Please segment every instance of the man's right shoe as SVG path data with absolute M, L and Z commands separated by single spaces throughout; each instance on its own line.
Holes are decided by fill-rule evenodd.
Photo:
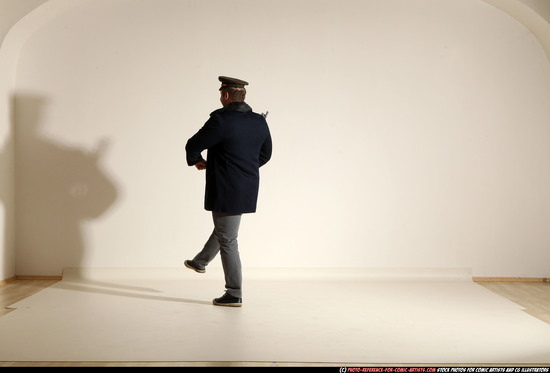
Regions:
M 191 269 L 199 273 L 205 273 L 205 269 L 198 266 L 196 264 L 193 260 L 185 260 L 184 264 L 186 267 Z
M 227 293 L 225 293 L 222 297 L 216 298 L 213 300 L 213 304 L 217 306 L 240 307 L 242 306 L 242 298 L 233 297 Z

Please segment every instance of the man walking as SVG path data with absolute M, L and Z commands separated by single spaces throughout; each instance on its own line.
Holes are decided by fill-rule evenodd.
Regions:
M 264 116 L 253 112 L 250 106 L 245 103 L 247 81 L 221 76 L 220 101 L 224 107 L 211 113 L 209 119 L 204 125 L 186 144 L 186 158 L 189 166 L 194 166 L 199 170 L 206 170 L 205 209 L 212 212 L 214 231 L 200 252 L 191 260 L 185 260 L 185 266 L 199 273 L 204 273 L 207 265 L 220 253 L 224 272 L 226 293 L 213 301 L 213 305 L 238 307 L 242 306 L 242 272 L 237 237 L 242 214 L 255 212 L 256 208 L 259 188 L 259 168 L 271 159 L 272 145 L 270 132 Z M 208 150 L 206 161 L 201 154 L 203 150 Z

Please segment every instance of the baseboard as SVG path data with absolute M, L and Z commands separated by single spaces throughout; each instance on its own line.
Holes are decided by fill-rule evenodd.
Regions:
M 477 282 L 520 282 L 543 283 L 550 283 L 550 278 L 523 277 L 472 277 L 472 281 Z M 16 275 L 4 280 L 0 280 L 0 287 L 16 280 L 55 280 L 59 281 L 62 280 L 63 276 L 46 276 L 24 275 Z
M 6 285 L 7 284 L 15 280 L 16 280 L 16 276 L 14 276 L 4 280 L 0 280 L 0 286 Z
M 474 277 L 472 278 L 474 282 L 527 282 L 546 283 L 550 283 L 550 279 L 548 278 L 538 278 L 518 277 Z
M 20 275 L 16 275 L 15 278 L 17 280 L 62 280 L 62 276 L 38 276 Z
M 14 276 L 4 280 L 0 280 L 0 287 L 7 285 L 7 284 L 16 280 L 46 280 L 51 281 L 55 280 L 58 281 L 62 280 L 62 276 L 21 276 L 17 275 L 15 276 Z

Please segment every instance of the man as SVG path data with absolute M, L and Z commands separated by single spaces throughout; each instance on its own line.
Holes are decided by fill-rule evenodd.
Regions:
M 253 112 L 250 106 L 245 103 L 247 81 L 221 76 L 220 101 L 224 107 L 211 113 L 208 121 L 185 145 L 188 166 L 194 166 L 199 170 L 206 170 L 205 209 L 213 213 L 214 230 L 204 247 L 193 259 L 185 261 L 185 266 L 199 273 L 204 273 L 206 267 L 220 251 L 225 280 L 226 294 L 213 300 L 213 305 L 238 307 L 242 306 L 242 274 L 237 239 L 240 222 L 242 214 L 256 212 L 259 183 L 259 168 L 271 159 L 272 145 L 270 132 L 264 116 Z M 207 161 L 201 156 L 201 152 L 207 149 Z

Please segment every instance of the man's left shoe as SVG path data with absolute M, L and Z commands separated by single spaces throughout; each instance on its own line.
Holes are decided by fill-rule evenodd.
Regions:
M 233 297 L 227 293 L 225 293 L 222 297 L 213 299 L 213 304 L 218 306 L 239 307 L 243 306 L 242 305 L 242 298 Z
M 204 268 L 200 268 L 193 260 L 185 260 L 184 264 L 186 267 L 191 269 L 199 273 L 205 273 L 205 269 Z

